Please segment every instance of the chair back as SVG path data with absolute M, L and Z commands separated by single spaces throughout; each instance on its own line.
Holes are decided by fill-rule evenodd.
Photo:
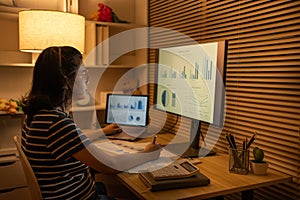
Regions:
M 31 196 L 33 200 L 42 200 L 42 196 L 38 182 L 30 164 L 25 154 L 22 149 L 21 144 L 21 137 L 17 135 L 13 138 L 16 145 L 19 156 L 24 172 L 28 187 L 30 191 Z

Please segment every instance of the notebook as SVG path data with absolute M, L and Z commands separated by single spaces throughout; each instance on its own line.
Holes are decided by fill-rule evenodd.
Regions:
M 151 191 L 156 191 L 170 189 L 181 188 L 192 187 L 201 186 L 205 186 L 210 184 L 210 179 L 203 174 L 198 171 L 194 176 L 187 178 L 174 179 L 160 180 L 154 180 L 152 176 L 151 176 L 149 172 L 141 173 L 138 174 L 138 176 L 143 183 L 148 187 L 149 187 Z
M 149 97 L 146 95 L 138 95 L 116 94 L 107 94 L 106 103 L 105 123 L 108 124 L 114 123 L 118 124 L 121 128 L 122 132 L 108 136 L 106 136 L 110 139 L 114 139 L 125 140 L 133 141 L 139 138 L 144 134 L 147 133 L 147 128 L 149 109 Z

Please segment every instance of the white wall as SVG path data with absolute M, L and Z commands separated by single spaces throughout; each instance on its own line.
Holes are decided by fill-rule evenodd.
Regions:
M 11 98 L 18 99 L 22 96 L 27 92 L 29 91 L 31 84 L 32 75 L 33 67 L 14 67 L 8 66 L 10 67 L 4 66 L 0 66 L 0 97 L 7 98 L 7 99 Z
M 27 53 L 23 53 L 18 50 L 18 22 L 17 18 L 6 19 L 4 18 L 0 18 L 0 53 L 0 97 L 8 98 L 20 98 L 20 96 L 25 94 L 29 90 L 31 83 L 32 72 L 33 68 L 32 67 L 26 68 L 28 67 L 18 67 L 6 66 L 6 64 L 25 63 L 31 63 L 31 54 Z

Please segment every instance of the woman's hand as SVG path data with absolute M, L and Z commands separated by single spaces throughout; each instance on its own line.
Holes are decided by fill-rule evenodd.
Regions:
M 146 145 L 144 149 L 145 150 L 140 151 L 140 153 L 151 153 L 151 155 L 149 155 L 150 160 L 155 160 L 159 158 L 160 156 L 161 151 L 162 149 L 160 144 L 158 143 L 152 144 L 154 143 L 150 143 Z
M 144 149 L 144 150 L 141 151 L 141 153 L 145 153 L 154 151 L 158 150 L 162 150 L 161 149 L 162 146 L 158 143 L 152 144 L 154 143 L 150 143 L 146 145 Z
M 110 135 L 118 133 L 120 133 L 122 130 L 118 125 L 113 123 L 114 124 L 110 124 L 106 126 L 103 128 L 102 129 L 105 135 Z

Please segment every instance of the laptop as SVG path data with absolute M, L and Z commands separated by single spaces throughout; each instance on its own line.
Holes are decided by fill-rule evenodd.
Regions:
M 117 139 L 122 140 L 133 141 L 137 139 L 142 137 L 143 134 L 147 133 L 147 127 L 149 111 L 149 96 L 145 95 L 138 95 L 116 94 L 112 94 L 108 93 L 106 100 L 106 104 L 105 123 L 108 124 L 115 123 L 119 125 L 122 130 L 122 132 L 107 136 L 110 139 Z

